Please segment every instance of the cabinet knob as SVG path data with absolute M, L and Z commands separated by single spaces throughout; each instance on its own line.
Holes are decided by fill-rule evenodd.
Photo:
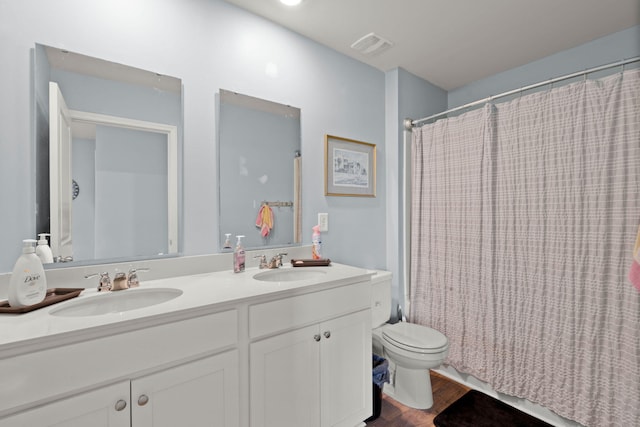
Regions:
M 330 331 L 325 331 L 323 335 L 324 335 L 324 337 L 328 339 L 328 337 L 329 339 L 331 335 Z
M 143 406 L 147 404 L 149 400 L 149 398 L 147 395 L 143 394 L 139 396 L 138 400 L 138 404 L 139 406 Z
M 117 401 L 115 405 L 115 410 L 117 411 L 121 411 L 125 409 L 127 405 L 127 403 L 125 400 L 121 399 Z
M 315 334 L 317 335 L 314 335 L 314 339 L 317 343 L 318 342 L 321 340 L 321 336 L 319 334 Z

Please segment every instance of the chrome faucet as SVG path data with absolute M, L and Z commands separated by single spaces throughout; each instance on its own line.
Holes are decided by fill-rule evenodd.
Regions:
M 129 288 L 127 281 L 127 275 L 123 272 L 117 272 L 113 280 L 111 291 L 116 291 L 125 290 Z
M 112 285 L 110 277 L 108 272 L 103 272 L 101 273 L 96 273 L 90 274 L 85 276 L 85 279 L 89 279 L 94 277 L 99 276 L 99 283 L 97 289 L 99 292 L 104 291 L 109 291 L 112 289 Z
M 273 256 L 268 264 L 268 268 L 271 269 L 279 268 L 283 265 L 282 261 L 282 257 L 287 255 L 287 253 L 279 253 L 274 256 Z
M 146 272 L 150 270 L 150 268 L 135 268 L 131 267 L 127 274 L 123 272 L 117 272 L 112 282 L 108 272 L 96 273 L 90 274 L 85 276 L 85 279 L 88 279 L 99 276 L 99 283 L 97 289 L 99 292 L 106 291 L 118 291 L 140 286 L 140 282 L 138 278 L 138 272 Z

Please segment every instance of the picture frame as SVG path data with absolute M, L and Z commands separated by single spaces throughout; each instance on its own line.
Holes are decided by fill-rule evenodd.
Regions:
M 325 139 L 325 196 L 376 197 L 376 145 L 364 142 L 326 134 Z

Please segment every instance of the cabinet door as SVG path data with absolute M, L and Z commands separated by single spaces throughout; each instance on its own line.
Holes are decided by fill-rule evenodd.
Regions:
M 250 423 L 252 427 L 318 427 L 320 419 L 320 388 L 319 347 L 321 343 L 317 324 L 315 325 L 279 335 L 250 344 Z
M 320 359 L 321 363 L 321 400 L 322 404 L 321 423 L 322 427 L 352 427 L 358 424 L 370 416 L 372 412 L 372 381 L 371 320 L 370 310 L 365 310 L 322 323 L 320 329 L 322 340 Z
M 234 350 L 202 359 L 131 381 L 132 408 L 131 413 L 132 425 L 136 427 L 190 427 L 213 426 L 235 427 L 239 426 L 239 373 L 238 350 Z
M 0 419 L 0 427 L 106 427 L 130 427 L 130 415 L 129 382 L 126 381 L 64 399 L 6 418 Z

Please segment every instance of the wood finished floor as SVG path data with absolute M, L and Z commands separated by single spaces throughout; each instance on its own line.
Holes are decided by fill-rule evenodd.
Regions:
M 429 427 L 434 426 L 433 419 L 438 414 L 467 392 L 469 388 L 463 385 L 453 381 L 435 372 L 431 371 L 431 378 L 434 404 L 429 410 L 420 410 L 406 407 L 386 395 L 382 394 L 382 403 L 381 414 L 379 418 L 371 422 L 367 423 L 367 427 Z

